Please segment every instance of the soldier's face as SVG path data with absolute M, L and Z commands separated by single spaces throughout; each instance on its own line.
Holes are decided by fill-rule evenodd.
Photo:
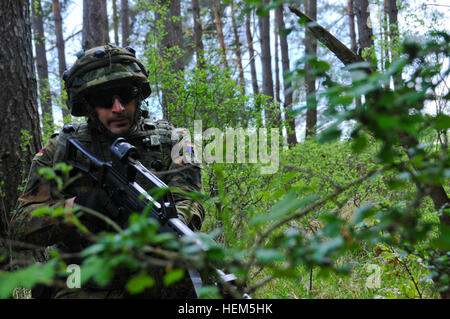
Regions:
M 113 97 L 113 103 L 111 108 L 106 108 L 96 107 L 98 118 L 108 130 L 115 135 L 120 135 L 127 132 L 131 127 L 133 123 L 134 118 L 136 109 L 136 100 L 134 99 L 126 104 L 121 102 L 118 97 Z
M 113 135 L 121 135 L 127 132 L 133 124 L 136 110 L 136 100 L 138 93 L 138 89 L 133 86 L 125 86 L 123 87 L 115 87 L 95 92 L 94 94 L 86 97 L 87 101 L 93 106 L 94 106 L 97 113 L 98 118 L 106 128 L 110 130 Z

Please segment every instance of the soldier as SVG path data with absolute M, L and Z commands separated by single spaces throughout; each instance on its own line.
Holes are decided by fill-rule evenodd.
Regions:
M 75 123 L 64 126 L 61 132 L 52 136 L 45 146 L 33 159 L 27 183 L 23 193 L 19 199 L 18 209 L 12 220 L 15 239 L 44 247 L 54 245 L 64 252 L 79 252 L 89 244 L 83 237 L 75 234 L 76 228 L 65 223 L 60 219 L 47 216 L 41 217 L 32 217 L 31 212 L 41 206 L 56 207 L 80 205 L 113 217 L 117 211 L 104 190 L 95 187 L 87 176 L 82 177 L 65 189 L 62 194 L 55 194 L 50 183 L 39 176 L 39 169 L 45 167 L 54 167 L 56 163 L 64 161 L 66 141 L 69 136 L 74 136 L 94 155 L 105 161 L 111 161 L 109 148 L 116 137 L 124 137 L 139 150 L 141 162 L 156 173 L 165 171 L 161 178 L 167 185 L 178 187 L 186 191 L 201 191 L 200 166 L 184 162 L 182 157 L 171 159 L 171 148 L 180 141 L 173 133 L 174 127 L 168 122 L 164 120 L 152 122 L 142 117 L 141 102 L 150 95 L 151 91 L 144 66 L 135 56 L 135 52 L 131 47 L 119 48 L 113 45 L 107 45 L 87 50 L 78 54 L 78 58 L 71 69 L 64 74 L 65 87 L 68 94 L 68 105 L 72 116 L 87 116 L 87 123 Z M 93 285 L 79 289 L 62 289 L 56 293 L 56 298 L 93 298 L 124 297 L 126 293 L 122 286 L 104 288 Z M 191 229 L 199 230 L 205 215 L 203 207 L 198 203 L 178 194 L 174 194 L 178 215 Z M 102 221 L 84 213 L 81 220 L 93 233 L 106 229 Z

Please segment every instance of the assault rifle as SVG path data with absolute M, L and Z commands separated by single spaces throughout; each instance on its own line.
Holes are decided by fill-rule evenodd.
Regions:
M 107 192 L 116 206 L 129 215 L 134 212 L 142 212 L 151 204 L 150 216 L 159 222 L 159 231 L 171 233 L 178 238 L 185 236 L 195 236 L 195 233 L 178 218 L 174 200 L 172 194 L 167 191 L 158 199 L 154 198 L 135 181 L 138 173 L 148 181 L 152 188 L 168 188 L 168 186 L 142 164 L 138 159 L 138 150 L 123 138 L 117 138 L 110 147 L 112 158 L 111 162 L 102 161 L 93 155 L 74 137 L 69 137 L 67 140 L 65 157 L 66 163 L 86 174 L 97 184 Z M 214 270 L 219 280 L 220 291 L 224 298 L 232 297 L 228 289 L 236 289 L 234 282 L 236 278 L 234 274 L 226 274 L 218 268 Z M 202 277 L 197 269 L 187 269 L 196 293 L 199 297 L 199 289 L 203 284 Z M 204 250 L 204 244 L 197 239 L 195 243 Z M 243 294 L 241 298 L 250 298 L 248 294 Z

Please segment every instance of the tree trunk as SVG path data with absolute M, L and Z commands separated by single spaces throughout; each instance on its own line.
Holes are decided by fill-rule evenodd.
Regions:
M 370 18 L 370 13 L 368 5 L 368 0 L 355 0 L 355 11 L 357 19 L 358 32 L 359 36 L 359 54 L 363 56 L 363 52 L 370 48 L 372 48 L 374 44 L 373 39 L 373 33 L 372 26 Z M 368 52 L 370 54 L 364 59 L 371 62 L 372 66 L 377 66 L 376 62 L 375 55 Z
M 397 42 L 398 40 L 399 33 L 398 26 L 398 9 L 397 5 L 396 0 L 386 0 L 387 6 L 388 4 L 387 10 L 389 18 L 389 23 L 390 37 L 392 42 Z
M 275 52 L 274 53 L 275 75 L 275 83 L 274 98 L 278 106 L 281 107 L 281 101 L 280 93 L 281 89 L 280 84 L 279 57 L 279 44 L 278 35 L 279 31 L 278 27 L 279 25 L 278 18 L 278 17 L 275 13 L 275 17 L 274 40 L 274 48 Z
M 162 58 L 170 61 L 171 73 L 177 75 L 184 70 L 183 41 L 181 18 L 180 19 L 181 11 L 180 0 L 159 0 L 158 2 L 161 7 L 166 7 L 167 17 L 162 17 L 159 11 L 156 14 L 156 21 L 162 21 L 164 25 L 163 35 L 161 41 L 159 49 Z M 176 103 L 176 92 L 177 88 L 174 84 L 170 90 L 162 90 L 162 107 L 164 116 L 167 120 L 172 121 L 176 126 L 181 110 L 174 109 Z M 180 54 L 170 52 L 177 47 Z M 172 105 L 170 109 L 168 107 Z
M 235 51 L 239 73 L 240 90 L 243 95 L 245 95 L 245 82 L 243 68 L 241 54 L 241 47 L 239 35 L 238 31 L 238 27 L 236 23 L 235 8 L 234 2 L 235 1 L 231 0 L 231 11 L 232 25 L 235 41 Z
M 4 62 L 0 63 L 0 79 L 2 86 L 0 93 L 3 114 L 0 118 L 0 135 L 3 141 L 0 145 L 0 232 L 5 236 L 7 230 L 11 212 L 15 206 L 20 192 L 18 188 L 27 174 L 32 158 L 41 148 L 41 135 L 37 99 L 37 88 L 33 64 L 32 41 L 30 14 L 30 2 L 26 0 L 18 0 L 14 1 L 0 1 L 0 43 L 8 45 L 0 45 L 0 55 Z
M 106 8 L 106 0 L 83 0 L 83 21 L 82 44 L 82 48 L 86 50 L 96 46 L 100 46 L 109 43 L 109 32 Z
M 398 57 L 397 56 L 395 49 L 398 42 L 399 33 L 398 18 L 398 9 L 397 5 L 396 0 L 386 0 L 388 5 L 387 9 L 389 20 L 389 27 L 390 43 L 389 48 L 391 48 L 391 52 L 392 60 Z M 394 90 L 398 85 L 401 80 L 401 76 L 399 74 L 394 80 Z
M 348 6 L 349 24 L 350 44 L 351 44 L 350 49 L 356 54 L 358 50 L 357 45 L 356 36 L 355 23 L 354 4 L 354 0 L 348 0 Z M 361 99 L 362 98 L 359 97 L 355 98 L 355 102 L 356 106 L 360 106 L 361 104 Z
M 381 71 L 384 72 L 387 67 L 388 67 L 390 63 L 389 52 L 389 41 L 388 36 L 389 32 L 388 27 L 389 29 L 388 14 L 387 9 L 388 5 L 387 0 L 384 0 L 383 10 L 382 19 L 381 17 L 382 26 L 380 29 L 380 38 L 382 45 L 380 45 L 380 61 Z
M 180 0 L 159 0 L 159 4 L 168 8 L 167 12 L 168 14 L 164 21 L 165 23 L 165 34 L 163 37 L 161 44 L 161 48 L 165 55 L 171 48 L 178 47 L 180 51 L 183 51 L 183 38 L 181 18 L 181 9 Z M 184 64 L 183 55 L 176 57 L 172 64 L 175 72 L 184 70 Z M 158 15 L 157 19 L 161 19 L 162 17 Z
M 258 96 L 260 92 L 259 91 L 258 81 L 257 77 L 255 61 L 255 54 L 253 44 L 253 38 L 251 30 L 251 10 L 246 15 L 246 33 L 247 43 L 249 55 L 249 59 L 251 78 L 252 88 L 254 96 L 255 107 L 257 111 L 258 117 L 257 121 L 260 125 L 261 109 L 261 100 Z
M 121 15 L 122 35 L 122 47 L 125 47 L 129 45 L 129 38 L 131 33 L 130 29 L 129 18 L 129 11 L 128 0 L 121 0 Z
M 109 32 L 109 26 L 107 8 L 107 0 L 101 0 L 100 2 L 101 18 L 101 22 L 105 31 L 106 43 L 110 43 Z M 93 0 L 96 1 L 98 0 Z
M 260 36 L 261 53 L 262 75 L 263 80 L 262 87 L 262 93 L 266 96 L 265 107 L 265 113 L 266 125 L 269 126 L 273 123 L 273 124 L 278 127 L 279 121 L 274 113 L 273 101 L 274 97 L 274 89 L 273 80 L 271 59 L 270 36 L 270 17 L 268 13 L 266 16 L 258 16 Z M 268 4 L 268 0 L 263 0 L 263 4 Z
M 307 105 L 308 107 L 306 117 L 306 128 L 305 137 L 309 137 L 315 135 L 316 128 L 317 124 L 317 104 L 315 96 L 313 96 L 316 90 L 316 77 L 312 73 L 312 67 L 309 63 L 305 63 L 305 80 L 307 99 Z M 309 30 L 305 28 L 305 55 L 310 56 L 317 56 L 317 44 L 316 40 Z M 306 13 L 312 20 L 317 20 L 317 0 L 305 0 Z
M 221 17 L 220 14 L 221 14 L 220 10 L 221 10 L 220 6 L 220 2 L 219 0 L 215 0 L 214 2 L 214 6 L 213 8 L 215 21 L 218 35 L 220 45 L 222 53 L 222 63 L 225 69 L 227 67 L 226 46 L 223 33 Z
M 250 64 L 250 67 L 252 83 L 253 94 L 255 95 L 259 94 L 259 90 L 255 63 L 255 57 L 253 43 L 253 37 L 251 31 L 251 12 L 246 13 L 246 35 L 248 47 Z
M 60 11 L 60 7 L 59 0 L 52 0 L 52 8 L 55 25 L 56 40 L 56 44 L 58 55 L 58 63 L 59 77 L 62 82 L 63 73 L 66 69 L 65 48 L 65 44 L 63 36 L 63 30 L 62 19 Z M 64 123 L 68 123 L 71 122 L 70 113 L 66 106 L 66 101 L 62 98 L 61 98 L 61 102 L 62 106 L 61 107 L 63 118 Z M 61 81 L 61 92 L 63 91 L 63 86 Z M 61 94 L 61 97 L 64 96 Z
M 348 0 L 348 7 L 347 7 L 349 19 L 349 24 L 350 44 L 350 49 L 355 53 L 357 53 L 357 47 L 356 36 L 355 23 L 354 4 L 354 0 Z
M 276 16 L 276 20 L 278 24 L 277 29 L 282 32 L 279 34 L 280 40 L 281 57 L 282 61 L 284 96 L 284 108 L 287 125 L 288 132 L 287 133 L 287 141 L 290 146 L 294 146 L 297 142 L 295 117 L 290 115 L 290 111 L 292 106 L 293 100 L 293 94 L 290 89 L 291 89 L 291 84 L 287 80 L 287 74 L 290 69 L 290 64 L 288 44 L 287 39 L 287 35 L 283 33 L 285 26 L 283 14 L 283 6 L 279 6 L 275 12 Z
M 302 19 L 304 19 L 308 22 L 307 27 L 316 38 L 322 43 L 340 59 L 344 65 L 348 65 L 357 62 L 361 62 L 365 61 L 360 57 L 362 56 L 356 54 L 330 33 L 316 22 L 299 10 L 292 6 L 289 6 L 290 11 L 292 12 Z M 363 67 L 362 69 L 368 72 L 372 72 L 376 70 L 372 68 L 367 68 Z M 310 24 L 309 22 L 314 22 Z
M 117 46 L 119 45 L 119 30 L 118 32 L 119 26 L 117 7 L 117 3 L 116 0 L 114 0 L 112 1 L 113 7 L 113 19 L 114 37 L 114 41 Z
M 194 30 L 194 37 L 195 43 L 196 59 L 197 67 L 202 68 L 204 68 L 204 53 L 203 55 L 204 48 L 202 38 L 203 34 L 201 22 L 200 9 L 199 5 L 198 0 L 192 0 L 191 3 L 192 10 L 193 14 Z
M 51 94 L 48 78 L 48 66 L 46 54 L 46 50 L 44 28 L 43 22 L 41 0 L 36 0 L 32 6 L 32 15 L 33 25 L 34 43 L 36 55 L 36 66 L 38 77 L 39 95 L 42 114 L 42 123 L 44 136 L 48 137 L 54 133 L 54 127 Z

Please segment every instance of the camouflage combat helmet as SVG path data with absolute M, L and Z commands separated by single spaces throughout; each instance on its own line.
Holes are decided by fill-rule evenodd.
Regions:
M 71 113 L 74 116 L 89 116 L 88 104 L 84 97 L 91 92 L 98 88 L 113 87 L 122 84 L 134 83 L 140 90 L 141 100 L 149 96 L 151 92 L 150 85 L 147 79 L 148 75 L 143 65 L 135 56 L 135 50 L 130 47 L 122 48 L 117 47 L 111 44 L 108 44 L 103 46 L 95 47 L 77 54 L 78 59 L 71 68 L 71 69 L 65 72 L 63 77 L 65 84 L 65 88 L 68 94 L 68 99 L 67 103 Z

